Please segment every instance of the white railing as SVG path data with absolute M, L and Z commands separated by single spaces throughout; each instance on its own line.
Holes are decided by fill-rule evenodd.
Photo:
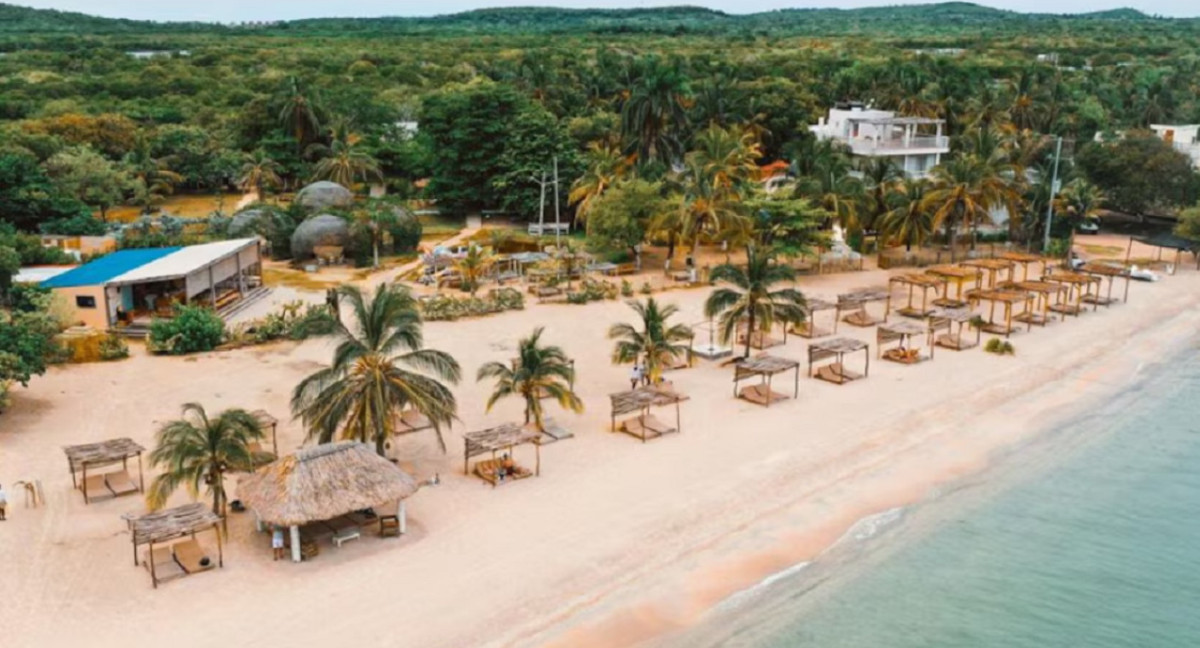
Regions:
M 898 152 L 920 150 L 934 150 L 944 152 L 949 151 L 949 138 L 944 136 L 939 137 L 933 136 L 921 136 L 904 139 L 883 139 L 879 140 L 869 139 L 852 140 L 849 144 L 853 153 L 863 155 L 887 152 Z

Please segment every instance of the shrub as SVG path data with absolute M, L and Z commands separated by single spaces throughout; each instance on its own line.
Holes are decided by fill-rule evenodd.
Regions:
M 457 298 L 447 295 L 437 295 L 424 300 L 420 304 L 422 316 L 428 321 L 452 321 L 464 317 L 478 317 L 510 310 L 519 310 L 524 308 L 524 295 L 518 290 L 511 288 L 499 288 L 489 292 L 486 298 L 472 297 Z
M 1010 342 L 996 338 L 991 338 L 985 345 L 984 350 L 989 353 L 1000 355 L 1015 355 L 1015 348 Z
M 232 340 L 245 344 L 261 344 L 281 339 L 300 340 L 313 336 L 330 334 L 335 329 L 336 321 L 327 304 L 305 304 L 301 301 L 293 301 L 283 305 L 279 312 L 269 314 L 262 318 L 243 324 L 229 335 Z
M 633 297 L 634 291 L 631 283 L 627 280 L 622 279 L 621 284 L 621 295 L 626 298 Z
M 648 295 L 652 294 L 652 287 L 648 281 L 642 284 L 640 291 L 642 295 Z
M 127 358 L 129 355 L 129 349 L 127 344 L 121 337 L 114 333 L 109 333 L 100 343 L 99 347 L 100 355 L 100 359 L 104 361 L 109 361 Z
M 585 278 L 581 283 L 579 290 L 567 295 L 567 301 L 571 304 L 585 304 L 592 301 L 598 301 L 608 299 L 616 299 L 619 291 L 618 287 L 606 281 L 589 278 Z
M 225 337 L 225 323 L 212 309 L 202 306 L 177 306 L 174 319 L 157 319 L 152 322 L 148 346 L 154 353 L 166 353 L 176 355 L 213 350 L 223 342 Z

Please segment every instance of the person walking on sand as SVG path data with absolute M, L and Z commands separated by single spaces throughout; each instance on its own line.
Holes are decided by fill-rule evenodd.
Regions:
M 640 364 L 635 362 L 630 374 L 631 386 L 631 390 L 637 389 L 642 380 L 642 375 L 643 371 Z
M 5 491 L 3 489 L 2 485 L 0 485 L 0 521 L 6 521 L 6 512 L 7 500 Z
M 281 527 L 276 526 L 273 530 L 272 535 L 273 560 L 277 561 L 285 557 L 284 542 L 284 533 Z

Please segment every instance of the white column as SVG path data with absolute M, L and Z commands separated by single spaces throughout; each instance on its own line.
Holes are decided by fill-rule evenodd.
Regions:
M 294 525 L 290 527 L 291 544 L 292 558 L 293 562 L 299 563 L 302 559 L 301 552 L 299 527 Z
M 402 536 L 407 533 L 406 506 L 404 500 L 399 503 L 398 515 L 399 525 L 399 531 Z

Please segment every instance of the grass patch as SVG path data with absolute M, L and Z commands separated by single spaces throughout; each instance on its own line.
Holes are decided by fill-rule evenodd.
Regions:
M 220 207 L 227 213 L 232 213 L 238 202 L 242 199 L 242 194 L 225 194 L 223 202 L 216 195 L 208 194 L 185 194 L 169 196 L 160 207 L 161 211 L 181 218 L 190 219 L 206 218 Z M 110 221 L 126 223 L 136 221 L 141 215 L 140 207 L 132 206 L 119 206 L 108 210 L 108 217 Z M 100 218 L 98 212 L 95 217 Z
M 287 268 L 265 268 L 263 272 L 264 283 L 274 286 L 283 286 L 302 290 L 319 291 L 341 284 L 339 279 L 331 277 L 323 279 L 316 275 L 299 270 Z
M 1107 256 L 1118 255 L 1125 251 L 1123 248 L 1115 246 L 1091 245 L 1084 244 L 1079 246 L 1088 254 L 1094 256 Z

